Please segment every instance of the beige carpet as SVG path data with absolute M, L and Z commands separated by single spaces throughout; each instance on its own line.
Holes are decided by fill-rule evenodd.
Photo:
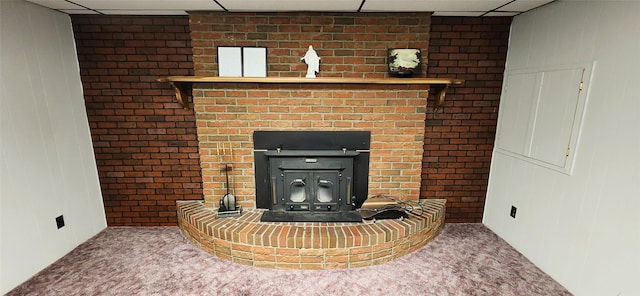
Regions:
M 440 235 L 424 247 L 415 252 L 383 265 L 345 270 L 279 270 L 251 267 L 234 263 L 214 257 L 189 243 L 180 233 L 177 227 L 112 227 L 108 228 L 6 295 L 370 295 L 572 295 L 561 286 L 484 226 L 480 224 L 447 224 Z

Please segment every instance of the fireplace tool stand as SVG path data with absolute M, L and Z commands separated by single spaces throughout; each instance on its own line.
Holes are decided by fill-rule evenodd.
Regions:
M 236 199 L 235 195 L 231 193 L 231 189 L 229 183 L 229 172 L 232 168 L 232 164 L 228 162 L 225 162 L 224 167 L 225 176 L 226 180 L 226 186 L 227 192 L 220 201 L 220 206 L 216 216 L 219 218 L 240 216 L 242 212 L 241 207 L 236 204 Z M 233 161 L 233 157 L 231 143 L 227 148 L 224 144 L 221 151 L 217 146 L 218 153 L 221 157 L 226 156 L 230 156 Z M 219 153 L 222 152 L 222 154 Z

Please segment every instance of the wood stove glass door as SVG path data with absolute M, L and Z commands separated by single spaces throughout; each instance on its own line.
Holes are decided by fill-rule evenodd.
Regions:
M 287 170 L 283 172 L 284 198 L 284 206 L 285 210 L 303 211 L 333 211 L 338 210 L 339 199 L 340 171 L 330 171 L 316 170 L 312 171 L 306 170 Z
M 340 177 L 339 172 L 331 171 L 316 171 L 314 174 L 314 189 L 315 193 L 314 206 L 314 211 L 328 211 L 337 210 L 340 199 L 339 193 Z

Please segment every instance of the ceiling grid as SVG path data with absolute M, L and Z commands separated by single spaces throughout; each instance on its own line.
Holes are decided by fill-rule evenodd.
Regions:
M 302 0 L 25 0 L 33 3 L 69 14 L 139 15 L 186 15 L 190 11 L 264 12 L 322 11 L 327 12 L 434 12 L 434 16 L 514 16 L 557 0 L 393 0 L 322 0 L 318 1 Z

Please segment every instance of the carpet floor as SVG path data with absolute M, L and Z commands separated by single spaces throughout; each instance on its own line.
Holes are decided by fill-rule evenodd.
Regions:
M 419 250 L 382 265 L 344 270 L 282 270 L 259 268 L 236 264 L 213 256 L 193 245 L 183 237 L 177 227 L 109 227 L 7 294 L 11 296 L 17 295 L 379 295 L 571 295 L 570 293 L 482 224 L 446 224 L 440 235 Z

